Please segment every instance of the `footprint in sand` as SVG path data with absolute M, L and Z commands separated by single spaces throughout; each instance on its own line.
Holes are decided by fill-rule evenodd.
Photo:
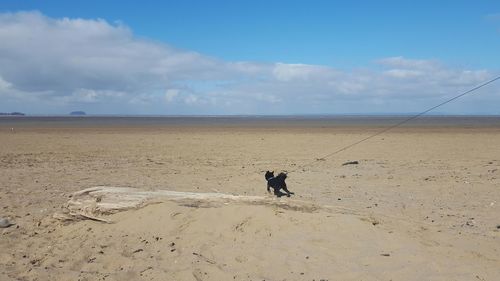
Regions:
M 246 224 L 247 225 L 251 218 L 252 217 L 248 217 L 246 218 L 241 222 L 235 225 L 234 230 L 240 232 L 244 232 L 244 228 Z

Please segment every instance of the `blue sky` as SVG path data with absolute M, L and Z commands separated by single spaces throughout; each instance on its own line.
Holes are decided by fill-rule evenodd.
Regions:
M 496 1 L 154 1 L 5 1 L 0 2 L 0 36 L 12 43 L 0 48 L 0 57 L 5 62 L 0 68 L 0 95 L 5 98 L 0 111 L 16 110 L 44 114 L 54 114 L 80 109 L 99 114 L 245 114 L 370 113 L 415 112 L 500 74 L 500 2 Z M 500 101 L 498 86 L 494 85 L 464 103 L 449 106 L 441 111 L 456 114 L 500 114 L 491 103 Z M 20 73 L 26 73 L 31 79 L 19 77 Z M 21 67 L 13 63 L 22 59 Z M 42 33 L 32 34 L 34 28 Z

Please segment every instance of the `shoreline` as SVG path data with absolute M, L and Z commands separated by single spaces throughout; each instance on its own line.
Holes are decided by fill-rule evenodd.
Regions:
M 407 116 L 210 116 L 160 116 L 124 116 L 120 117 L 114 116 L 46 116 L 42 117 L 26 116 L 0 116 L 0 128 L 65 128 L 144 128 L 205 128 L 264 128 L 284 128 L 337 129 L 353 128 L 362 129 L 391 127 L 411 117 Z M 396 129 L 405 128 L 482 128 L 491 129 L 500 128 L 500 116 L 421 116 L 402 125 Z

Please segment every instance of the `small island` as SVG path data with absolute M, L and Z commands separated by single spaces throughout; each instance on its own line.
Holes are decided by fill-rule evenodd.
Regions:
M 83 111 L 73 111 L 69 114 L 72 116 L 83 116 L 87 114 Z
M 6 113 L 0 112 L 0 116 L 25 116 L 25 114 L 20 112 L 14 112 Z

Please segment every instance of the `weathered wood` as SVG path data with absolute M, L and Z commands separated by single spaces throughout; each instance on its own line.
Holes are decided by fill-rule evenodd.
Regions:
M 75 220 L 88 219 L 105 222 L 111 222 L 107 219 L 101 216 L 107 215 L 127 210 L 140 208 L 149 204 L 173 201 L 181 205 L 193 207 L 215 207 L 225 204 L 233 203 L 238 204 L 261 205 L 270 205 L 285 209 L 312 212 L 320 208 L 311 202 L 302 201 L 285 198 L 277 198 L 273 196 L 249 196 L 235 195 L 220 193 L 204 193 L 184 192 L 164 190 L 156 190 L 152 191 L 126 187 L 113 187 L 99 186 L 86 189 L 73 193 L 71 200 L 65 206 L 66 210 L 66 214 L 58 214 L 54 217 L 61 220 Z

